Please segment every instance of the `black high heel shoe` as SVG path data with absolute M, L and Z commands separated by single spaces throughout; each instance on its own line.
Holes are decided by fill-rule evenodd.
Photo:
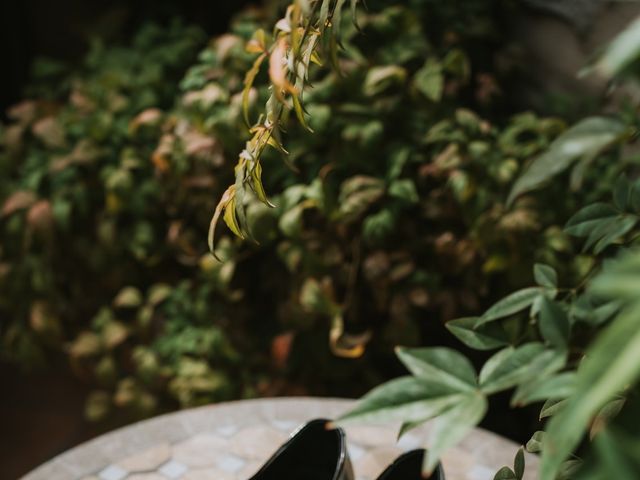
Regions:
M 422 466 L 425 450 L 423 449 L 417 449 L 405 453 L 400 456 L 390 465 L 383 472 L 378 478 L 378 480 L 445 480 L 444 472 L 440 463 L 429 477 L 422 476 Z
M 329 420 L 317 419 L 309 422 L 294 432 L 289 440 L 280 447 L 264 465 L 250 480 L 354 480 L 353 470 L 347 453 L 345 433 L 341 428 L 329 428 Z

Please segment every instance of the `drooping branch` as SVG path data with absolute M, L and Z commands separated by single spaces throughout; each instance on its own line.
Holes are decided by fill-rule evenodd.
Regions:
M 336 69 L 337 63 L 341 15 L 346 0 L 295 0 L 287 7 L 285 16 L 276 23 L 272 39 L 261 29 L 256 32 L 246 46 L 247 51 L 258 55 L 245 76 L 242 97 L 243 116 L 252 136 L 240 153 L 235 168 L 235 183 L 227 188 L 220 199 L 210 224 L 208 239 L 210 251 L 215 255 L 214 247 L 216 226 L 221 216 L 233 233 L 243 239 L 251 237 L 247 224 L 245 210 L 245 196 L 248 191 L 252 192 L 258 200 L 271 207 L 275 206 L 268 200 L 262 181 L 261 155 L 268 146 L 274 148 L 286 156 L 287 152 L 281 141 L 283 112 L 292 109 L 301 125 L 310 132 L 305 115 L 303 95 L 308 82 L 310 67 L 312 63 L 322 66 L 322 45 L 329 45 L 324 54 Z M 270 94 L 263 112 L 253 124 L 250 119 L 249 106 L 250 92 L 257 76 L 266 62 L 268 66 L 269 86 Z M 358 0 L 350 0 L 354 21 Z

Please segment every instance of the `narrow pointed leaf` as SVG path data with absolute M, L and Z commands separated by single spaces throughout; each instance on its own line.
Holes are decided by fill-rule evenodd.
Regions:
M 543 296 L 541 300 L 539 319 L 539 325 L 540 331 L 544 339 L 550 344 L 558 349 L 563 350 L 567 350 L 570 329 L 570 325 L 567 313 L 556 303 Z
M 466 357 L 452 349 L 439 347 L 431 348 L 397 348 L 396 353 L 398 357 L 413 375 L 426 381 L 434 382 L 458 391 L 467 391 L 475 389 L 477 385 L 477 377 L 474 367 Z
M 439 414 L 459 401 L 463 397 L 460 393 L 436 383 L 423 381 L 410 376 L 406 376 L 395 379 L 376 387 L 359 400 L 355 407 L 338 419 L 339 422 L 353 421 L 374 422 L 391 422 L 395 421 L 412 422 L 422 422 Z
M 583 120 L 570 128 L 556 139 L 546 152 L 534 159 L 528 167 L 515 183 L 509 196 L 508 203 L 512 203 L 517 196 L 537 188 L 548 180 L 566 169 L 576 160 L 582 157 L 590 155 L 595 156 L 617 140 L 623 133 L 625 129 L 624 124 L 614 118 L 600 117 L 591 117 Z
M 538 263 L 534 265 L 534 277 L 537 284 L 543 287 L 556 288 L 558 279 L 556 271 L 551 266 L 543 264 Z
M 636 306 L 621 313 L 599 336 L 595 342 L 588 350 L 577 376 L 574 394 L 568 399 L 565 407 L 552 418 L 548 425 L 541 465 L 541 480 L 551 480 L 555 478 L 563 463 L 579 444 L 588 427 L 591 420 L 603 406 L 614 398 L 617 393 L 640 378 L 640 331 L 637 326 L 640 315 L 640 307 Z
M 543 294 L 544 290 L 539 287 L 530 287 L 516 291 L 499 301 L 487 310 L 477 321 L 476 327 L 480 327 L 486 323 L 515 314 L 529 307 L 537 297 Z
M 493 323 L 487 324 L 475 330 L 475 325 L 478 321 L 478 317 L 467 317 L 449 321 L 444 325 L 448 330 L 467 346 L 479 350 L 489 350 L 501 347 L 508 344 L 507 336 L 503 328 L 497 323 Z
M 521 383 L 530 381 L 541 376 L 553 374 L 565 365 L 565 356 L 555 351 L 546 349 L 542 343 L 532 342 L 516 348 L 508 347 L 498 352 L 487 361 L 480 372 L 480 387 L 482 391 L 488 394 L 511 388 Z
M 484 395 L 478 392 L 472 392 L 464 396 L 464 397 L 459 403 L 435 419 L 427 452 L 424 459 L 423 467 L 423 471 L 429 473 L 433 471 L 437 465 L 440 457 L 449 448 L 454 446 L 466 436 L 470 430 L 478 424 L 484 417 L 487 407 L 487 401 Z
M 255 60 L 250 70 L 248 70 L 245 76 L 244 81 L 244 87 L 242 93 L 242 105 L 243 115 L 246 125 L 248 126 L 252 125 L 249 119 L 249 94 L 255 80 L 255 79 L 259 72 L 262 64 L 267 55 L 263 53 Z

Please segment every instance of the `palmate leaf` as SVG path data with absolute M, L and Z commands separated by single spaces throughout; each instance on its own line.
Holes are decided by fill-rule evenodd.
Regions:
M 469 360 L 463 355 L 452 349 L 441 347 L 413 348 L 400 348 L 395 349 L 397 356 L 412 374 L 420 379 L 438 384 L 444 387 L 461 392 L 471 391 L 477 388 L 477 377 L 475 369 Z
M 409 349 L 403 348 L 397 350 L 397 355 L 413 375 L 390 381 L 371 391 L 360 400 L 355 408 L 338 419 L 339 422 L 356 421 L 402 421 L 401 434 L 427 420 L 435 417 L 428 453 L 425 457 L 423 469 L 430 472 L 434 469 L 442 452 L 458 442 L 484 417 L 487 407 L 486 397 L 477 387 L 476 373 L 469 360 L 454 350 L 443 348 L 423 348 Z
M 476 391 L 467 393 L 456 405 L 441 415 L 437 417 L 434 421 L 427 452 L 424 458 L 423 469 L 424 472 L 431 473 L 436 467 L 443 452 L 455 445 L 465 437 L 469 431 L 473 428 L 483 419 L 488 405 L 486 397 L 481 393 Z
M 476 322 L 476 328 L 480 327 L 485 324 L 501 318 L 503 318 L 519 312 L 527 308 L 532 305 L 536 298 L 544 294 L 544 289 L 539 287 L 528 287 L 514 292 L 496 303 L 485 312 Z
M 511 403 L 514 406 L 524 406 L 536 402 L 550 400 L 562 400 L 568 397 L 573 393 L 575 381 L 575 372 L 565 372 L 551 376 L 542 376 L 526 383 L 521 384 L 514 394 Z
M 562 368 L 566 362 L 565 355 L 553 350 L 546 349 L 542 343 L 534 342 L 517 347 L 508 347 L 494 354 L 484 365 L 479 376 L 480 388 L 486 395 L 511 388 L 521 383 L 525 383 L 534 379 L 554 373 Z
M 541 466 L 541 480 L 553 480 L 564 462 L 578 445 L 586 431 L 591 420 L 601 408 L 627 386 L 636 382 L 640 375 L 640 330 L 637 325 L 640 314 L 640 305 L 636 305 L 624 311 L 601 333 L 593 345 L 589 348 L 577 374 L 574 393 L 567 401 L 563 409 L 556 414 L 548 424 Z
M 579 122 L 561 135 L 552 143 L 546 152 L 534 159 L 515 183 L 509 195 L 508 201 L 509 205 L 520 195 L 535 189 L 556 175 L 567 169 L 574 161 L 582 157 L 595 156 L 614 143 L 625 133 L 625 126 L 619 121 L 612 118 L 602 117 L 590 117 Z
M 456 404 L 463 398 L 464 394 L 433 382 L 423 381 L 412 376 L 405 376 L 385 383 L 375 388 L 360 399 L 354 408 L 337 420 L 341 423 L 354 421 L 375 422 L 388 422 L 399 421 L 413 423 L 420 423 L 434 417 Z
M 482 327 L 476 328 L 475 327 L 479 317 L 467 317 L 449 321 L 444 325 L 448 330 L 467 346 L 477 350 L 490 350 L 507 345 L 508 341 L 506 333 L 502 327 L 497 322 L 483 325 Z

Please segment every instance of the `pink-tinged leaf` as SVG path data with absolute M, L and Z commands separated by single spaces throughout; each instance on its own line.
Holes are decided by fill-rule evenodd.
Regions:
M 287 42 L 285 38 L 280 38 L 277 43 L 270 56 L 269 63 L 269 76 L 274 88 L 274 92 L 277 98 L 282 101 L 283 97 L 282 96 L 283 92 L 293 93 L 295 90 L 288 78 L 288 71 L 286 63 L 287 48 L 288 48 Z

